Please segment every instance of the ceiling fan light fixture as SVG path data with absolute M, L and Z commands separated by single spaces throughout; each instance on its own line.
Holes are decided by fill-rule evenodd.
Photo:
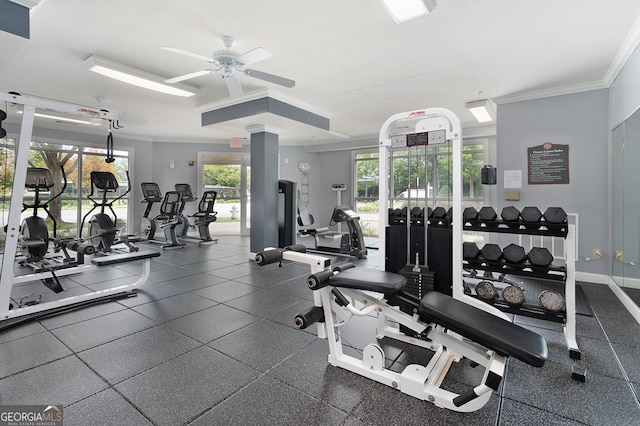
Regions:
M 379 0 L 387 12 L 396 23 L 400 24 L 424 15 L 431 13 L 437 6 L 435 0 Z
M 496 118 L 495 110 L 490 99 L 484 99 L 466 103 L 465 106 L 474 116 L 478 122 L 483 123 L 494 121 Z
M 174 85 L 169 85 L 164 83 L 165 78 L 153 74 L 145 71 L 134 68 L 124 64 L 109 60 L 93 55 L 86 60 L 83 64 L 88 70 L 116 80 L 140 87 L 175 96 L 186 97 L 194 96 L 198 93 L 193 89 L 185 87 L 178 87 Z

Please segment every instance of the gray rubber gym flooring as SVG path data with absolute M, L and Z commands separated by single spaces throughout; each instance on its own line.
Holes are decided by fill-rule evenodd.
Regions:
M 21 325 L 0 333 L 0 404 L 64 404 L 64 425 L 227 425 L 232 424 L 255 425 L 424 425 L 544 425 L 557 424 L 640 425 L 640 327 L 606 286 L 581 283 L 594 316 L 578 315 L 577 332 L 583 359 L 575 362 L 568 357 L 560 324 L 516 316 L 514 321 L 543 335 L 549 343 L 549 360 L 543 368 L 535 368 L 511 358 L 500 389 L 483 409 L 466 415 L 441 409 L 349 372 L 327 364 L 327 342 L 316 337 L 315 327 L 302 331 L 293 327 L 293 316 L 311 305 L 312 293 L 306 288 L 307 265 L 289 263 L 259 267 L 247 258 L 249 238 L 221 237 L 218 244 L 167 251 L 153 260 L 151 277 L 135 297 Z M 65 277 L 62 282 L 67 294 L 110 287 L 127 282 L 139 271 L 138 263 L 103 268 L 100 272 Z M 401 369 L 411 359 L 430 356 L 428 352 L 384 339 L 381 343 L 387 353 L 388 368 Z M 369 317 L 345 326 L 342 337 L 357 350 L 374 340 L 375 318 Z M 454 365 L 447 379 L 458 384 L 476 384 L 478 373 L 464 361 Z M 45 287 L 38 283 L 15 287 L 13 297 L 38 291 L 52 298 Z M 588 370 L 585 384 L 570 378 L 572 365 Z M 361 267 L 375 266 L 377 252 L 371 249 L 369 258 L 359 262 Z

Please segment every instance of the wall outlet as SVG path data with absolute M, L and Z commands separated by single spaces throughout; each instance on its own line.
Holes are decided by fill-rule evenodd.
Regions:
M 624 251 L 622 250 L 616 250 L 615 253 L 615 260 L 620 261 L 624 261 Z
M 602 257 L 602 249 L 598 248 L 594 248 L 596 249 L 593 249 L 593 253 L 592 258 L 595 259 L 601 259 Z

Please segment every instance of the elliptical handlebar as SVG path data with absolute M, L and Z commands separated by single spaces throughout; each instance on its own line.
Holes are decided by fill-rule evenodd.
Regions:
M 68 182 L 66 174 L 63 166 L 61 164 L 60 168 L 63 178 L 63 186 L 60 192 L 54 196 L 50 198 L 44 203 L 43 207 L 47 207 L 51 202 L 59 197 L 65 192 Z
M 130 192 L 132 188 L 128 170 L 126 170 L 125 173 L 127 180 L 127 190 L 119 196 L 111 201 L 111 203 L 112 203 L 119 200 L 124 197 Z

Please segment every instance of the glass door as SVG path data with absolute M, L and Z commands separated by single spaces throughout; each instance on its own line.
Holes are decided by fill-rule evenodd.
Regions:
M 240 164 L 241 168 L 240 195 L 241 195 L 240 202 L 240 209 L 241 213 L 240 218 L 240 235 L 246 236 L 250 235 L 250 185 L 251 177 L 250 173 L 251 169 L 249 161 L 244 161 Z
M 249 227 L 250 221 L 248 204 L 250 200 L 248 184 L 249 180 L 250 160 L 248 154 L 201 152 L 198 155 L 199 172 L 198 183 L 201 192 L 213 190 L 217 192 L 217 196 L 214 209 L 217 213 L 217 221 L 211 224 L 211 231 L 213 235 L 249 235 Z

